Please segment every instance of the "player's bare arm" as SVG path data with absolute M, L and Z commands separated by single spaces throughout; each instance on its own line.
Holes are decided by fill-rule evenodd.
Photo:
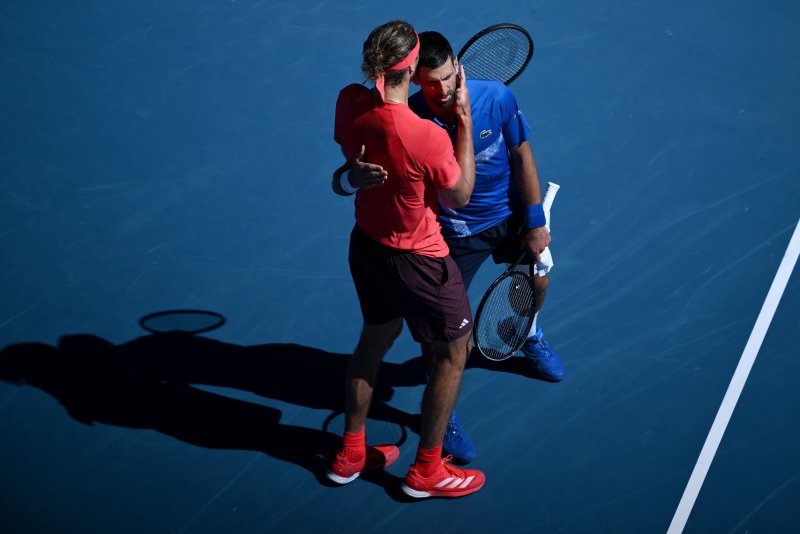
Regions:
M 529 142 L 525 141 L 509 150 L 511 161 L 513 178 L 517 181 L 524 205 L 532 205 L 540 203 L 542 199 L 541 189 L 538 174 Z M 544 225 L 536 228 L 530 229 L 523 233 L 521 246 L 530 250 L 535 259 L 539 261 L 541 252 L 550 244 L 551 240 L 549 231 Z
M 454 187 L 443 191 L 442 199 L 451 207 L 456 208 L 465 206 L 469 201 L 474 186 L 475 174 L 475 163 L 472 130 L 472 120 L 469 94 L 466 84 L 466 78 L 463 67 L 459 65 L 459 76 L 456 85 L 454 106 L 457 124 L 457 138 L 455 146 L 455 156 L 462 172 L 460 179 Z

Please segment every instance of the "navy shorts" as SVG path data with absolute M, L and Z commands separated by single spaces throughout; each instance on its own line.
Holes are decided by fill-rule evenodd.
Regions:
M 496 264 L 515 262 L 522 251 L 520 244 L 520 235 L 523 219 L 523 214 L 519 212 L 512 215 L 504 221 L 473 236 L 446 239 L 449 247 L 451 256 L 460 268 L 465 284 L 468 288 L 483 262 L 491 255 Z
M 380 325 L 397 318 L 404 318 L 414 340 L 420 343 L 439 341 L 449 342 L 468 334 L 472 327 L 472 316 L 466 289 L 457 265 L 450 256 L 435 258 L 389 248 L 371 239 L 356 225 L 351 233 L 349 259 L 351 273 L 359 299 L 364 321 L 367 325 Z

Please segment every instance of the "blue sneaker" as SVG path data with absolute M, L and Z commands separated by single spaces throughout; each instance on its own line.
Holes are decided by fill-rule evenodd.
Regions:
M 447 455 L 452 456 L 452 462 L 459 464 L 466 464 L 473 460 L 477 454 L 476 449 L 466 435 L 457 418 L 454 409 L 447 426 L 443 444 L 443 452 Z
M 549 343 L 543 337 L 542 329 L 538 327 L 534 336 L 527 339 L 521 349 L 535 372 L 543 379 L 552 382 L 560 382 L 565 376 L 565 369 L 563 363 L 558 355 Z

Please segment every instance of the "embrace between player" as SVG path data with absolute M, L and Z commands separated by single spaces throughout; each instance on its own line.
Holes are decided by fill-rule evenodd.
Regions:
M 394 21 L 375 29 L 364 44 L 365 74 L 376 81 L 376 90 L 354 85 L 344 89 L 337 102 L 336 137 L 348 161 L 334 173 L 333 188 L 339 194 L 356 193 L 356 226 L 351 237 L 350 265 L 364 315 L 364 329 L 348 373 L 346 430 L 343 445 L 328 475 L 339 483 L 349 482 L 367 468 L 384 467 L 396 459 L 396 447 L 365 447 L 362 431 L 378 364 L 406 321 L 414 339 L 421 343 L 429 379 L 423 399 L 420 447 L 402 487 L 409 496 L 462 496 L 478 490 L 484 483 L 481 471 L 460 469 L 441 460 L 442 448 L 462 464 L 474 459 L 475 450 L 458 423 L 454 407 L 467 355 L 471 317 L 465 291 L 483 261 L 491 254 L 496 263 L 514 261 L 522 246 L 530 251 L 536 262 L 535 288 L 539 307 L 548 286 L 547 273 L 552 265 L 538 177 L 528 141 L 529 129 L 511 92 L 501 83 L 484 80 L 466 80 L 448 42 L 438 33 L 426 32 L 406 42 L 403 58 L 371 71 L 366 67 L 376 31 L 380 35 L 379 56 L 391 57 L 386 45 L 414 30 L 404 22 Z M 563 366 L 552 348 L 544 341 L 534 319 L 530 337 L 521 350 L 544 379 L 555 381 L 563 379 Z M 422 89 L 408 99 L 408 86 L 412 78 Z M 413 126 L 410 131 L 397 127 L 399 113 Z M 423 278 L 433 284 L 420 292 L 417 282 Z M 376 231 L 376 221 L 391 221 L 390 226 Z M 417 64 L 410 41 L 421 47 Z M 404 272 L 403 262 L 411 260 L 414 265 Z M 383 117 L 369 125 L 364 117 Z M 404 79 L 396 86 L 390 86 L 399 75 Z M 423 217 L 413 208 L 423 209 Z

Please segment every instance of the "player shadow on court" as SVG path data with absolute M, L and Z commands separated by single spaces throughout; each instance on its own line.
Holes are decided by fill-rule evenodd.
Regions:
M 310 408 L 340 413 L 343 407 L 344 379 L 349 356 L 293 344 L 266 344 L 246 347 L 189 334 L 174 332 L 148 335 L 117 345 L 89 333 L 61 337 L 57 347 L 35 342 L 10 345 L 0 350 L 0 379 L 17 384 L 27 384 L 40 389 L 58 400 L 74 420 L 89 425 L 96 423 L 139 429 L 152 429 L 190 444 L 206 448 L 260 451 L 281 460 L 297 464 L 312 473 L 321 484 L 332 485 L 324 473 L 341 442 L 341 433 L 281 423 L 281 410 L 200 389 L 196 385 L 217 386 L 236 389 Z M 418 416 L 391 407 L 388 403 L 393 393 L 391 383 L 412 384 L 425 378 L 412 376 L 419 371 L 412 367 L 388 364 L 377 387 L 370 420 L 385 422 L 394 429 L 391 434 L 398 443 L 406 439 L 405 427 L 418 433 Z M 398 481 L 389 473 L 369 473 L 361 478 L 384 487 L 391 496 Z
M 94 422 L 130 428 L 151 429 L 203 448 L 259 451 L 305 468 L 323 484 L 332 485 L 323 474 L 339 446 L 343 427 L 344 381 L 350 354 L 338 354 L 296 344 L 237 345 L 179 331 L 152 333 L 118 345 L 91 334 L 64 335 L 56 346 L 33 342 L 10 345 L 0 351 L 0 380 L 37 387 L 59 401 L 74 420 L 91 426 Z M 380 435 L 370 443 L 388 442 L 402 445 L 409 431 L 419 434 L 419 416 L 390 406 L 395 387 L 419 387 L 427 381 L 421 355 L 399 364 L 383 362 L 375 392 L 367 429 Z M 313 409 L 332 412 L 322 429 L 284 424 L 278 409 L 200 389 L 196 385 L 225 387 Z M 522 357 L 494 363 L 474 353 L 469 359 L 467 368 L 483 368 L 532 376 L 532 372 Z M 408 500 L 399 490 L 399 478 L 380 470 L 360 477 L 382 487 L 395 500 Z

